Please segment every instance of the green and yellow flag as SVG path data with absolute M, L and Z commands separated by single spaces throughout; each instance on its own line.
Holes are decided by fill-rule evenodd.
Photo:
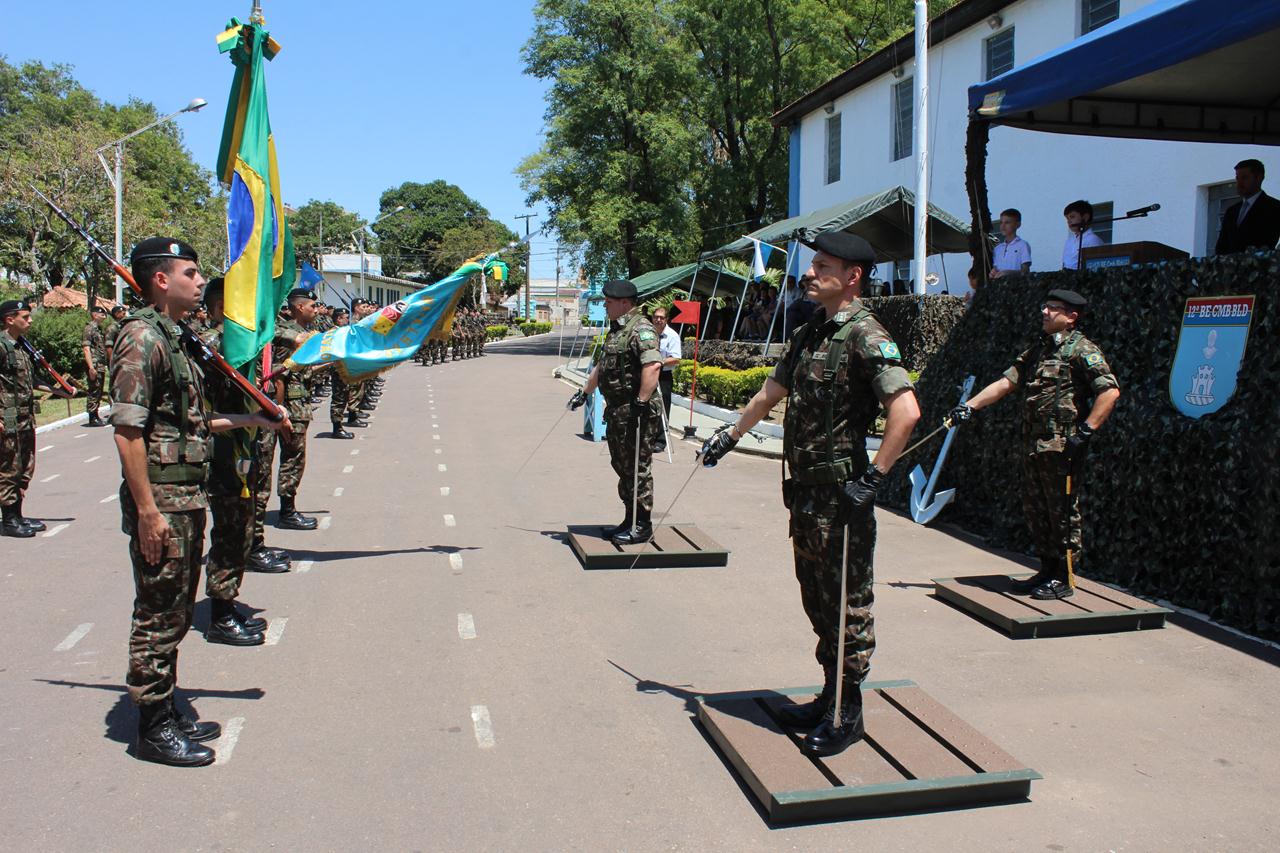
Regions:
M 230 53 L 235 69 L 216 169 L 220 181 L 229 191 L 227 226 L 230 264 L 225 274 L 225 314 L 222 352 L 229 363 L 248 374 L 253 370 L 252 361 L 273 338 L 276 315 L 296 277 L 296 261 L 292 238 L 281 197 L 276 151 L 269 120 L 263 60 L 272 60 L 280 48 L 257 18 L 246 24 L 233 17 L 217 41 L 221 53 Z

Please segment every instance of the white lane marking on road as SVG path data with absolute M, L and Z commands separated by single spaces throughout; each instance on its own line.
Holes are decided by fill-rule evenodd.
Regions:
M 459 613 L 457 618 L 458 626 L 458 631 L 460 638 L 464 640 L 473 639 L 477 637 L 473 616 L 468 613 Z
M 438 434 L 433 434 L 432 437 L 433 440 L 438 441 L 440 440 L 440 435 Z
M 288 617 L 281 617 L 270 620 L 270 622 L 265 636 L 264 645 L 271 646 L 276 645 L 280 640 L 288 621 Z
M 230 760 L 244 725 L 245 717 L 233 717 L 228 720 L 216 745 L 216 752 L 215 765 L 227 764 Z
M 360 451 L 359 449 L 353 449 L 350 454 L 351 456 L 355 456 L 359 455 Z
M 463 568 L 463 559 L 461 554 L 455 552 L 449 554 L 449 559 L 450 565 L 454 573 L 460 573 Z
M 112 502 L 118 499 L 119 496 L 118 493 L 114 493 L 102 499 L 98 502 L 103 504 Z
M 342 468 L 342 473 L 346 474 L 351 473 L 354 469 L 354 465 L 347 465 Z
M 331 524 L 332 518 L 333 517 L 327 516 L 320 520 L 318 528 L 322 530 L 328 530 Z
M 444 464 L 438 464 L 437 468 L 439 472 L 446 472 L 448 467 Z
M 87 437 L 88 433 L 79 433 L 81 434 L 77 434 L 72 438 L 78 439 L 82 438 Z
M 490 715 L 486 705 L 476 705 L 471 707 L 471 716 L 476 739 L 480 748 L 485 749 L 493 748 L 496 744 Z
M 434 454 L 442 454 L 442 449 L 440 448 L 436 448 L 434 452 L 436 453 Z
M 56 473 L 44 478 L 39 482 L 43 483 L 47 483 L 52 481 L 61 475 Z
M 303 560 L 298 563 L 296 571 L 299 573 L 306 573 L 310 571 L 314 564 L 314 560 Z
M 77 627 L 63 640 L 52 650 L 55 652 L 60 652 L 67 651 L 74 647 L 94 627 L 94 623 L 82 623 Z
M 42 452 L 53 449 L 57 445 L 46 445 L 38 448 L 36 452 Z
M 54 526 L 44 533 L 42 534 L 46 538 L 50 538 L 57 535 L 63 530 L 69 527 L 69 523 L 63 523 Z
M 449 496 L 450 492 L 450 487 L 446 486 L 440 487 L 440 492 L 441 496 Z
M 456 521 L 455 517 L 451 514 L 444 514 L 443 516 L 444 522 L 447 527 L 456 527 Z
M 100 459 L 101 457 L 100 455 L 96 455 L 84 460 L 84 464 L 91 463 Z
M 438 429 L 439 427 L 440 426 L 436 423 L 432 423 L 432 428 Z
M 344 489 L 343 487 L 335 487 L 333 494 L 334 497 L 339 497 L 343 495 Z

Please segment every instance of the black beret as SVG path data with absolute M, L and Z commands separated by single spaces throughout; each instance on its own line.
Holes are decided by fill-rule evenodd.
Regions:
M 1059 301 L 1065 304 L 1065 305 L 1078 311 L 1085 311 L 1088 307 L 1088 302 L 1086 298 L 1074 291 L 1063 289 L 1056 289 L 1051 291 L 1047 295 L 1047 299 Z
M 127 313 L 127 309 L 122 305 L 115 305 L 111 308 L 110 313 L 114 315 L 118 312 L 121 313 Z
M 99 305 L 94 305 L 90 310 L 91 314 L 105 314 L 107 313 L 106 309 Z
M 804 244 L 810 248 L 849 262 L 858 263 L 875 264 L 877 261 L 875 252 L 871 245 L 862 237 L 842 231 L 833 231 L 819 234 L 811 240 L 801 240 Z
M 204 290 L 204 300 L 206 303 L 212 298 L 220 298 L 224 295 L 225 281 L 223 277 L 219 276 L 208 281 Z
M 30 303 L 24 300 L 7 300 L 0 304 L 0 317 L 5 317 L 23 311 L 28 311 L 32 310 Z
M 334 310 L 334 316 L 345 316 L 349 315 L 348 309 L 339 307 Z
M 306 288 L 295 288 L 288 293 L 287 300 L 291 302 L 296 299 L 303 298 L 313 300 L 317 299 L 314 291 Z
M 617 279 L 606 282 L 603 287 L 603 295 L 610 298 L 625 299 L 637 299 L 637 291 L 635 286 L 631 281 L 624 279 Z
M 130 263 L 134 264 L 143 259 L 154 258 L 171 258 L 198 261 L 197 253 L 191 246 L 175 238 L 163 237 L 153 237 L 144 240 L 136 245 L 130 257 Z

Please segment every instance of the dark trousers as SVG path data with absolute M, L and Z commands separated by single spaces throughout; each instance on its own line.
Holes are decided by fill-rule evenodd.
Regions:
M 664 410 L 666 414 L 668 425 L 670 422 L 670 414 L 672 403 L 672 396 L 674 376 L 674 370 L 663 370 L 659 375 L 659 390 L 661 394 Z

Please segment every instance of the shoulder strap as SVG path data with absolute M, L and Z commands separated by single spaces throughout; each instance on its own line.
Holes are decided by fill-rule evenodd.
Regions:
M 835 392 L 834 385 L 839 362 L 848 340 L 855 328 L 855 321 L 870 313 L 864 308 L 843 324 L 832 337 L 824 367 L 823 380 L 823 389 L 826 402 L 824 424 L 827 437 L 826 447 L 827 465 L 834 469 L 835 461 L 833 443 L 831 436 L 834 425 Z
M 179 462 L 186 463 L 187 434 L 183 422 L 186 418 L 190 402 L 189 397 L 189 386 L 193 379 L 179 341 L 162 321 L 160 315 L 153 306 L 148 306 L 127 317 L 125 321 L 136 320 L 144 322 L 155 331 L 164 340 L 171 370 L 179 392 L 180 406 L 177 416 L 179 420 Z

